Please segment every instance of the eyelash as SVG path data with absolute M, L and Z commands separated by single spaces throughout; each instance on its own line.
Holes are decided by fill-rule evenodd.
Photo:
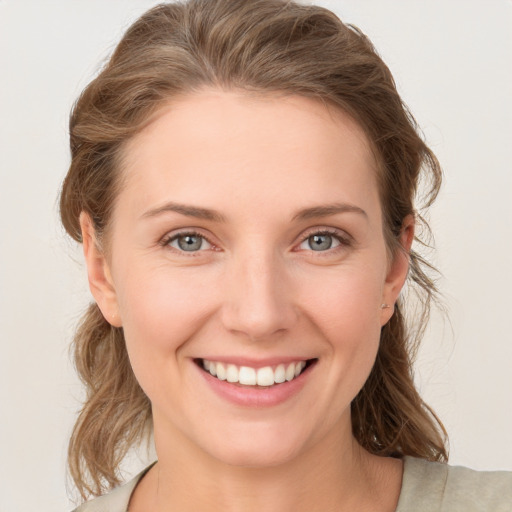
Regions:
M 167 247 L 175 252 L 179 254 L 187 254 L 187 256 L 196 256 L 205 251 L 200 250 L 198 251 L 188 251 L 180 250 L 170 246 L 170 243 L 182 237 L 188 236 L 201 238 L 207 242 L 212 246 L 213 250 L 217 250 L 216 245 L 207 237 L 203 234 L 193 230 L 187 230 L 181 232 L 170 234 L 163 237 L 159 244 L 164 247 Z
M 324 251 L 315 251 L 311 249 L 308 252 L 314 253 L 316 257 L 320 257 L 337 253 L 337 252 L 353 245 L 353 240 L 351 236 L 345 233 L 343 235 L 339 230 L 323 228 L 325 229 L 313 229 L 307 232 L 302 237 L 296 247 L 301 245 L 314 235 L 323 236 L 327 235 L 332 237 L 340 244 L 336 247 L 330 248 Z M 163 237 L 159 244 L 164 247 L 167 247 L 179 254 L 185 254 L 188 252 L 187 256 L 197 256 L 205 250 L 189 251 L 180 250 L 170 246 L 170 243 L 182 237 L 189 236 L 201 238 L 210 244 L 213 250 L 218 250 L 217 246 L 206 236 L 203 234 L 193 230 L 189 230 L 167 235 Z M 297 249 L 295 252 L 299 252 Z
M 327 235 L 335 239 L 340 244 L 336 247 L 330 248 L 324 251 L 315 251 L 311 249 L 308 251 L 315 254 L 315 257 L 319 257 L 336 254 L 339 251 L 351 246 L 353 242 L 352 237 L 345 233 L 342 234 L 340 231 L 333 228 L 329 229 L 328 228 L 318 229 L 313 228 L 313 229 L 306 233 L 301 239 L 299 246 L 306 242 L 310 237 L 315 236 L 323 236 Z

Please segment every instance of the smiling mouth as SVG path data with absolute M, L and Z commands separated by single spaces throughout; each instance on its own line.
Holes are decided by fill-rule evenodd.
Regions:
M 270 387 L 294 380 L 298 377 L 308 368 L 315 363 L 317 359 L 302 360 L 294 362 L 256 368 L 231 364 L 203 359 L 196 359 L 195 361 L 203 370 L 219 380 L 244 386 L 261 387 Z

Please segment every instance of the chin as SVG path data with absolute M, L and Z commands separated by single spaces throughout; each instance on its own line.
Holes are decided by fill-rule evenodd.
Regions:
M 294 450 L 273 449 L 269 447 L 264 449 L 257 449 L 257 447 L 247 448 L 249 447 L 231 447 L 225 452 L 218 453 L 216 458 L 226 464 L 232 466 L 249 468 L 260 469 L 283 465 L 295 458 L 297 452 Z
M 224 463 L 232 466 L 252 468 L 261 468 L 278 466 L 286 463 L 298 456 L 305 444 L 294 436 L 283 436 L 283 431 L 274 433 L 268 432 L 251 435 L 250 429 L 245 435 L 233 436 L 225 435 L 222 444 L 217 444 L 207 443 L 210 445 L 206 449 L 214 458 Z

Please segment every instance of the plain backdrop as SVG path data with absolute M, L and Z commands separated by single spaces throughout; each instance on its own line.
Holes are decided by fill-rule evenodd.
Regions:
M 512 469 L 512 336 L 510 328 L 512 313 L 512 70 L 512 3 L 508 0 L 333 0 L 317 2 L 336 11 L 344 20 L 356 24 L 368 34 L 395 75 L 399 90 L 423 129 L 427 141 L 440 158 L 445 174 L 445 186 L 431 217 L 437 245 L 436 262 L 444 276 L 440 283 L 451 318 L 451 325 L 437 315 L 425 339 L 415 372 L 422 394 L 442 418 L 451 437 L 451 463 L 482 469 Z M 69 510 L 73 507 L 66 490 L 65 451 L 82 390 L 70 362 L 68 347 L 76 322 L 89 299 L 80 249 L 66 239 L 57 219 L 57 193 L 69 163 L 67 118 L 74 99 L 99 68 L 128 24 L 156 2 L 148 0 L 0 0 L 0 483 L 0 512 Z M 140 470 L 144 462 L 134 458 L 127 469 L 127 476 Z

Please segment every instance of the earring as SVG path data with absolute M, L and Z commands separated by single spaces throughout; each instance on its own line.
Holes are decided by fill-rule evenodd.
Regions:
M 381 309 L 387 309 L 391 307 L 389 304 L 381 304 Z

